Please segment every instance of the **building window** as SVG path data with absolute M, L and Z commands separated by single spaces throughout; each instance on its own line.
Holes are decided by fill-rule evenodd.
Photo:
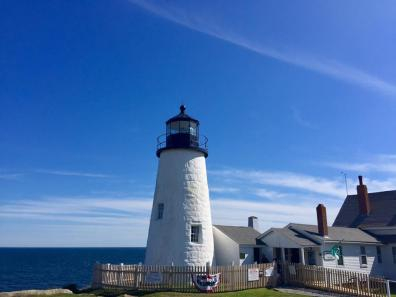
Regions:
M 364 246 L 360 246 L 360 259 L 361 267 L 367 267 L 367 261 L 366 248 Z
M 379 246 L 376 247 L 377 255 L 377 259 L 378 263 L 382 263 L 382 254 L 381 247 Z
M 201 230 L 200 225 L 192 225 L 191 228 L 191 242 L 198 243 L 200 242 L 200 237 L 201 235 L 200 228 Z
M 393 263 L 396 263 L 396 247 L 392 247 L 393 261 Z
M 342 246 L 338 246 L 338 253 L 337 251 L 338 257 L 337 264 L 340 265 L 344 265 L 343 255 L 343 251 Z
M 164 207 L 164 203 L 160 203 L 159 202 L 158 207 L 157 219 L 162 219 L 163 217 Z
M 315 254 L 314 250 L 310 247 L 307 252 L 308 261 L 308 265 L 316 265 Z
M 246 254 L 241 252 L 240 255 L 240 260 L 245 260 L 246 256 Z

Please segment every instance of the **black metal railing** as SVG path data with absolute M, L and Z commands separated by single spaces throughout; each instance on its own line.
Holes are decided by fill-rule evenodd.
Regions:
M 201 135 L 198 137 L 190 138 L 189 142 L 187 142 L 185 146 L 194 148 L 198 148 L 207 151 L 208 149 L 208 139 L 205 135 Z M 170 145 L 167 145 L 167 134 L 163 134 L 157 137 L 157 150 L 163 149 L 168 147 L 170 148 L 175 147 L 175 148 L 179 146 Z M 185 145 L 181 146 L 184 147 L 184 146 Z

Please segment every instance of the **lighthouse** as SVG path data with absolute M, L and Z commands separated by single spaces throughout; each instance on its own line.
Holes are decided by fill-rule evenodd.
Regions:
M 181 105 L 179 114 L 169 119 L 166 123 L 166 133 L 158 138 L 156 154 L 159 160 L 156 184 L 152 208 L 145 260 L 145 264 L 150 265 L 205 266 L 208 262 L 212 264 L 214 252 L 211 214 L 206 167 L 206 159 L 208 155 L 207 144 L 207 139 L 199 133 L 199 121 L 187 115 L 185 106 Z

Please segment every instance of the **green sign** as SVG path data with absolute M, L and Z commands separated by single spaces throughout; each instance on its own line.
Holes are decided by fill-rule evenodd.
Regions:
M 341 255 L 340 247 L 338 246 L 333 246 L 330 251 L 333 256 L 334 256 L 338 261 Z
M 332 261 L 336 259 L 337 261 L 340 259 L 341 255 L 341 251 L 340 246 L 334 245 L 330 250 L 324 251 L 322 252 L 323 258 L 326 261 Z

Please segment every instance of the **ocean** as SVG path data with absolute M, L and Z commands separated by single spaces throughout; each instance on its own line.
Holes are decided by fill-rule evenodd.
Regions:
M 75 284 L 80 288 L 85 287 L 90 285 L 92 276 L 93 266 L 96 262 L 117 264 L 121 263 L 128 264 L 137 264 L 144 261 L 145 248 L 0 248 L 0 292 L 31 289 L 37 289 L 60 288 L 69 284 Z

